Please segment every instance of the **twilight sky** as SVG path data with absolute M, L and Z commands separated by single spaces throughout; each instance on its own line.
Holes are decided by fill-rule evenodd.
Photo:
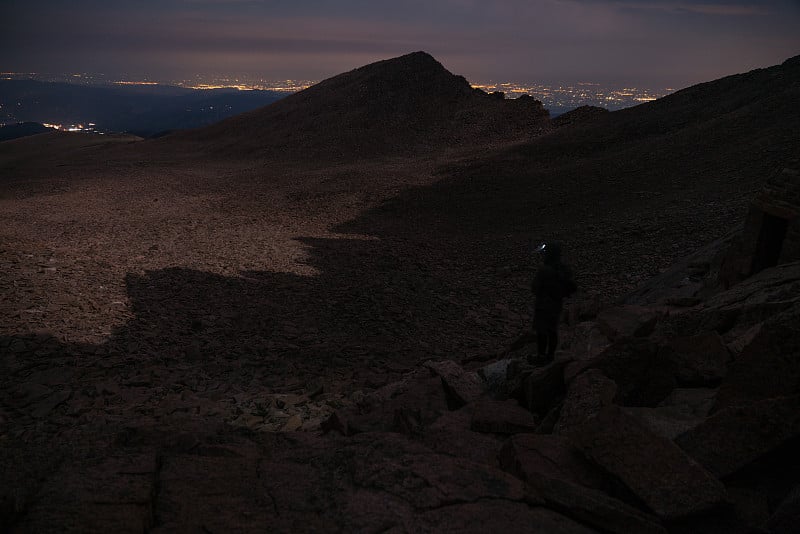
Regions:
M 274 79 L 322 79 L 374 61 L 423 49 L 432 54 L 449 70 L 473 82 L 502 81 L 553 83 L 587 81 L 658 88 L 679 88 L 760 67 L 771 66 L 800 53 L 800 0 L 298 0 L 0 0 L 0 71 L 68 73 L 73 72 L 142 75 L 157 79 L 175 79 L 196 75 L 246 75 Z

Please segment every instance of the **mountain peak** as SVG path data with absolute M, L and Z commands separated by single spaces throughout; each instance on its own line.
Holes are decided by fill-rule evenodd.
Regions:
M 539 102 L 531 98 L 512 100 L 499 99 L 471 86 L 465 78 L 451 73 L 427 52 L 419 51 L 376 62 L 330 78 L 268 106 L 236 117 L 187 135 L 216 146 L 216 151 L 264 151 L 307 156 L 313 154 L 324 159 L 335 153 L 337 158 L 355 158 L 392 154 L 405 154 L 418 149 L 429 150 L 451 145 L 526 139 L 541 128 L 548 115 Z

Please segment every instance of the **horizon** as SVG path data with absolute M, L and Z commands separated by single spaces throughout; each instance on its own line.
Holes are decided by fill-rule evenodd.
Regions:
M 205 78 L 197 76 L 190 80 L 163 80 L 126 76 L 119 78 L 104 74 L 90 73 L 73 73 L 65 74 L 0 72 L 0 80 L 25 81 L 91 88 L 131 87 L 138 94 L 147 94 L 149 86 L 158 91 L 192 90 L 201 92 L 211 90 L 235 92 L 262 91 L 274 94 L 290 95 L 321 82 L 316 80 L 274 80 L 235 78 Z M 528 95 L 539 100 L 553 118 L 582 106 L 593 106 L 615 111 L 655 100 L 673 92 L 673 88 L 660 88 L 615 87 L 593 82 L 550 85 L 533 82 L 482 81 L 470 83 L 472 87 L 490 93 L 500 90 L 508 100 Z M 96 112 L 77 120 L 66 120 L 58 114 L 46 113 L 36 109 L 35 102 L 28 102 L 18 113 L 13 106 L 4 111 L 0 102 L 0 127 L 28 122 L 35 122 L 56 130 L 105 133 L 113 132 L 103 120 L 98 120 Z
M 790 0 L 654 0 L 647 2 L 611 0 L 505 0 L 488 5 L 470 0 L 442 0 L 432 3 L 412 1 L 401 6 L 387 2 L 360 3 L 347 0 L 333 4 L 315 1 L 297 5 L 276 5 L 256 0 L 172 0 L 131 4 L 115 1 L 90 1 L 68 7 L 54 0 L 19 2 L 12 0 L 0 8 L 9 27 L 0 37 L 0 70 L 18 72 L 106 72 L 118 77 L 127 72 L 154 79 L 188 79 L 195 76 L 256 77 L 273 80 L 322 80 L 373 62 L 419 50 L 427 50 L 450 71 L 478 84 L 494 80 L 513 83 L 572 84 L 588 81 L 607 85 L 681 88 L 730 75 L 778 64 L 800 53 L 800 5 Z
M 97 86 L 167 86 L 201 90 L 229 89 L 248 90 L 266 90 L 294 92 L 310 87 L 329 79 L 304 79 L 270 78 L 257 74 L 251 75 L 219 73 L 204 75 L 197 74 L 182 78 L 159 77 L 142 74 L 87 72 L 40 72 L 23 70 L 0 72 L 0 80 L 28 80 L 76 85 Z M 661 90 L 670 92 L 682 90 L 690 86 L 680 87 L 649 85 L 638 83 L 613 83 L 582 79 L 578 81 L 558 80 L 550 82 L 528 79 L 495 78 L 487 79 L 467 80 L 471 87 L 487 90 L 501 90 L 504 86 L 509 87 L 512 94 L 520 93 L 520 89 L 526 86 L 537 86 L 557 87 L 600 86 L 613 89 L 632 89 Z M 334 77 L 347 71 L 330 76 Z M 395 58 L 384 58 L 388 60 Z

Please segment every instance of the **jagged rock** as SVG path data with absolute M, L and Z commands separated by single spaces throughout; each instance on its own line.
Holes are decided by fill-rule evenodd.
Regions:
M 553 429 L 554 434 L 564 434 L 583 423 L 598 413 L 602 407 L 612 404 L 617 394 L 617 386 L 615 382 L 609 379 L 598 369 L 589 369 L 579 375 L 570 383 L 566 398 L 561 408 L 559 418 Z
M 604 310 L 597 315 L 597 323 L 599 327 L 609 340 L 614 341 L 631 337 L 646 337 L 652 333 L 658 320 L 658 314 L 651 309 L 639 306 L 627 305 Z
M 743 334 L 749 329 L 758 324 L 764 322 L 797 304 L 800 293 L 800 262 L 794 262 L 766 269 L 723 292 L 708 299 L 705 304 L 705 309 L 694 322 L 696 328 L 716 331 L 726 337 L 736 337 Z
M 727 502 L 726 488 L 708 472 L 672 442 L 651 432 L 647 427 L 615 406 L 609 406 L 571 435 L 573 439 L 581 450 L 593 461 L 620 480 L 651 510 L 663 520 L 676 520 L 711 510 Z
M 496 463 L 497 452 L 502 443 L 501 437 L 492 434 L 473 431 L 470 428 L 474 406 L 468 405 L 460 409 L 445 413 L 425 429 L 422 436 L 422 442 L 436 452 L 467 459 L 479 463 L 491 465 Z
M 427 512 L 421 516 L 422 526 L 421 531 L 432 532 L 472 533 L 479 534 L 489 532 L 512 532 L 522 530 L 529 532 L 537 532 L 557 534 L 598 534 L 596 530 L 592 529 L 547 508 L 529 506 L 525 503 L 502 501 L 485 501 L 473 503 L 458 504 Z
M 693 387 L 716 385 L 725 377 L 728 363 L 731 357 L 721 337 L 716 332 L 708 332 L 694 336 L 670 339 L 669 345 L 672 349 L 671 357 L 676 365 L 677 381 L 684 386 Z
M 531 412 L 521 407 L 516 400 L 499 401 L 485 399 L 475 402 L 471 423 L 471 429 L 478 432 L 505 434 L 529 433 L 536 431 L 537 421 Z
M 429 376 L 426 371 L 424 375 L 412 374 L 402 381 L 387 385 L 364 398 L 362 402 L 356 405 L 338 410 L 322 423 L 321 428 L 325 431 L 335 430 L 346 435 L 350 435 L 366 432 L 391 431 L 406 432 L 416 432 L 426 425 L 434 421 L 448 409 L 447 399 L 439 378 Z
M 484 394 L 486 390 L 485 385 L 480 377 L 476 372 L 466 371 L 458 364 L 450 360 L 435 362 L 430 360 L 423 365 L 429 369 L 440 377 L 442 385 L 447 395 L 448 405 L 451 409 L 457 409 L 475 400 Z
M 800 523 L 800 486 L 796 486 L 792 492 L 785 498 L 777 508 L 774 513 L 763 525 L 763 529 L 771 534 L 795 534 Z
M 564 341 L 562 347 L 566 350 L 577 360 L 586 360 L 595 357 L 608 347 L 611 343 L 595 321 L 587 322 L 580 322 L 573 328 L 566 332 Z
M 757 460 L 777 450 L 800 436 L 800 395 L 759 401 L 746 406 L 732 406 L 716 412 L 702 424 L 682 435 L 675 441 L 679 446 L 707 469 L 720 478 L 733 474 Z
M 627 338 L 614 343 L 599 355 L 591 360 L 575 362 L 569 365 L 565 371 L 565 377 L 568 381 L 586 370 L 594 368 L 599 369 L 609 378 L 617 384 L 621 401 L 625 406 L 645 406 L 654 407 L 666 397 L 676 386 L 676 366 L 669 354 L 669 349 L 664 350 L 656 343 L 648 339 Z
M 627 534 L 633 532 L 644 534 L 666 534 L 667 530 L 659 524 L 658 519 L 599 491 L 558 479 L 553 479 L 542 476 L 530 479 L 530 483 L 544 500 L 547 506 L 567 516 L 605 532 L 620 534 Z
M 800 390 L 800 328 L 800 305 L 796 305 L 763 324 L 758 332 L 739 357 L 731 366 L 728 373 L 719 390 L 715 409 L 747 403 L 757 400 L 795 394 Z
M 747 330 L 743 333 L 735 336 L 727 336 L 733 339 L 725 343 L 734 360 L 738 359 L 746 347 L 756 338 L 762 327 L 763 323 L 758 323 Z
M 504 444 L 497 455 L 501 468 L 525 481 L 529 481 L 541 477 L 560 480 L 596 489 L 603 489 L 606 485 L 603 475 L 566 437 L 553 435 L 529 434 L 520 434 L 513 437 Z
M 676 389 L 655 408 L 634 407 L 624 408 L 625 412 L 635 417 L 645 424 L 651 431 L 673 441 L 679 436 L 704 422 L 714 402 L 715 389 L 698 388 L 696 389 Z

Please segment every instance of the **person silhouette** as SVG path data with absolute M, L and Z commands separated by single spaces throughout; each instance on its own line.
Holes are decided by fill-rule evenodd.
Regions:
M 549 242 L 538 247 L 543 255 L 543 261 L 532 282 L 532 290 L 535 296 L 535 300 L 533 326 L 536 333 L 537 345 L 537 359 L 530 363 L 549 363 L 553 361 L 558 343 L 558 326 L 562 311 L 563 299 L 574 293 L 577 288 L 573 278 L 571 269 L 561 261 L 561 245 L 557 242 Z

